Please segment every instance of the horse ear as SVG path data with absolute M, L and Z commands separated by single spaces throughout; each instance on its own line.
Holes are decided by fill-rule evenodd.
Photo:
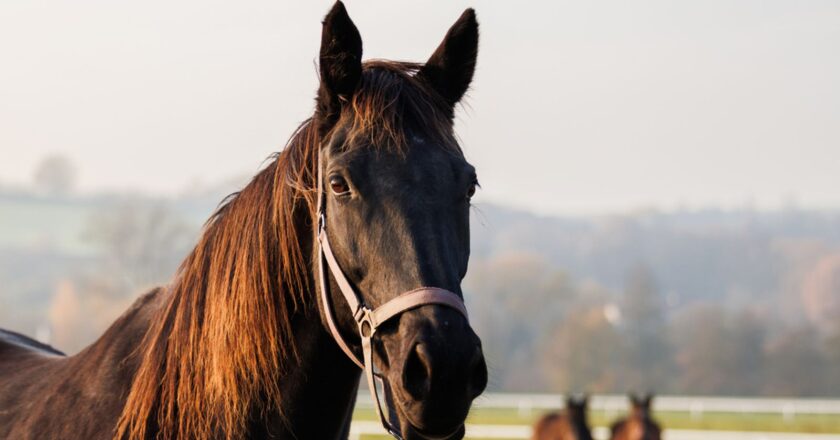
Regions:
M 445 100 L 452 108 L 461 99 L 468 89 L 474 74 L 477 56 L 478 44 L 478 26 L 474 9 L 466 10 L 449 30 L 441 43 L 423 67 L 419 71 L 418 76 L 426 80 Z
M 317 102 L 319 116 L 328 121 L 334 122 L 340 114 L 342 103 L 348 102 L 358 87 L 362 73 L 362 41 L 358 30 L 350 18 L 342 1 L 337 1 L 323 20 L 322 36 L 319 61 L 320 75 L 320 84 Z

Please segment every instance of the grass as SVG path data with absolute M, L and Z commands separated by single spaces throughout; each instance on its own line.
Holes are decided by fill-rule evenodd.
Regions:
M 840 417 L 828 414 L 796 414 L 787 419 L 781 414 L 759 413 L 725 413 L 709 412 L 693 415 L 687 412 L 657 412 L 654 416 L 664 428 L 694 430 L 747 431 L 816 433 L 840 433 Z M 535 411 L 524 414 L 513 408 L 476 408 L 471 413 L 467 422 L 474 424 L 497 424 L 532 425 L 543 412 Z M 590 426 L 608 426 L 622 414 L 590 411 Z M 354 420 L 377 420 L 373 409 L 361 408 L 355 411 Z M 371 439 L 380 438 L 372 435 Z

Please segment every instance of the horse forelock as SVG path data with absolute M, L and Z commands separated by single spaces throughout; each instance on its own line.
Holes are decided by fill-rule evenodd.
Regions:
M 427 138 L 430 143 L 460 155 L 463 154 L 454 135 L 450 108 L 430 85 L 415 75 L 422 65 L 414 63 L 378 60 L 364 62 L 362 79 L 358 89 L 343 112 L 336 126 L 347 128 L 347 138 L 343 145 L 348 148 L 365 148 L 388 149 L 403 153 L 412 143 L 409 135 Z

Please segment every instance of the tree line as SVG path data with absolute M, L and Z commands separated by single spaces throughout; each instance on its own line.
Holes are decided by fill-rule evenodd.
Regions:
M 789 326 L 759 308 L 743 307 L 734 309 L 714 302 L 699 302 L 670 310 L 651 270 L 642 263 L 628 268 L 623 288 L 613 291 L 591 281 L 580 281 L 535 255 L 513 253 L 474 263 L 466 288 L 472 319 L 483 341 L 491 373 L 491 386 L 499 391 L 624 393 L 631 390 L 673 394 L 782 396 L 838 396 L 840 388 L 840 326 L 825 332 L 807 323 Z

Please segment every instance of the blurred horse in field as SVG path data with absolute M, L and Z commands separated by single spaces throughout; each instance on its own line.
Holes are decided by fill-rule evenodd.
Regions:
M 560 412 L 553 412 L 545 415 L 539 419 L 534 428 L 532 440 L 591 440 L 592 438 L 587 419 L 587 414 L 588 396 L 585 395 L 580 397 L 569 395 L 566 400 L 565 408 Z
M 630 414 L 625 418 L 614 423 L 611 428 L 611 440 L 661 440 L 661 429 L 657 423 L 651 418 L 651 404 L 653 397 L 652 393 L 640 396 L 634 394 L 630 394 L 631 408 Z

